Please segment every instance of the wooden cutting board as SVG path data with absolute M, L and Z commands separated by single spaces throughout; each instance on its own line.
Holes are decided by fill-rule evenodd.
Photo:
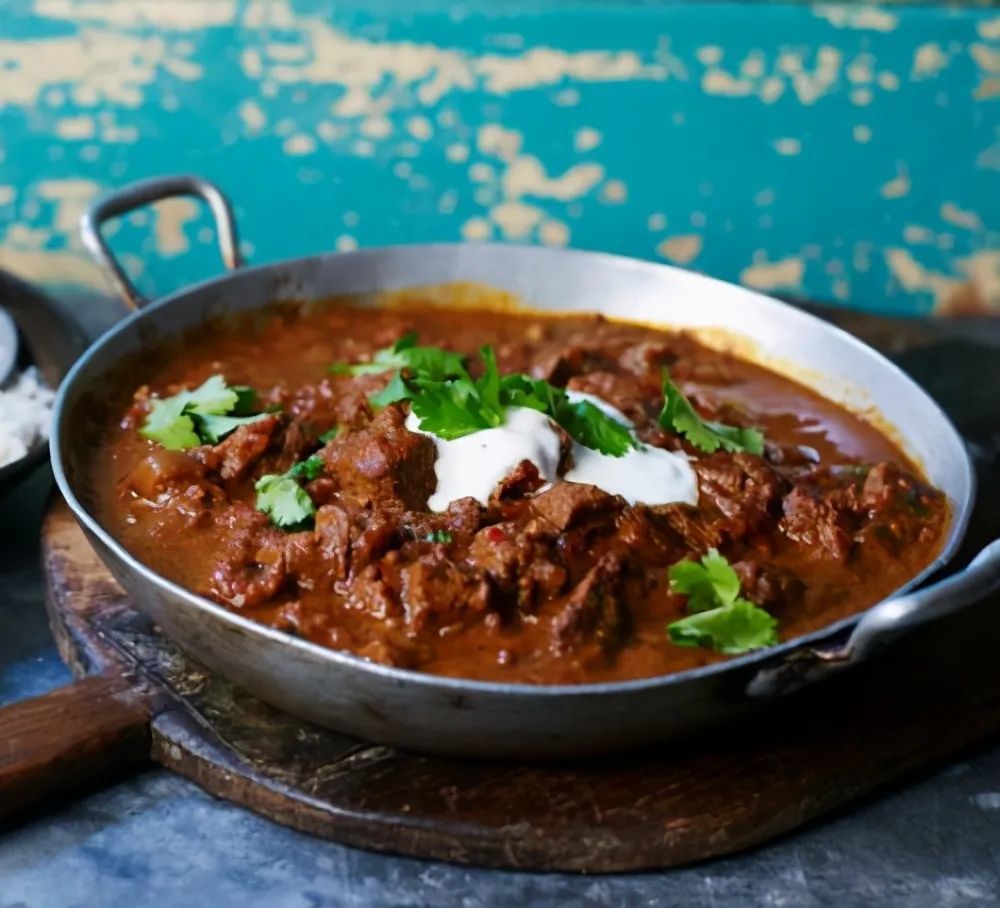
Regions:
M 643 752 L 586 762 L 533 765 L 421 756 L 324 731 L 269 707 L 191 662 L 138 613 L 95 555 L 60 498 L 52 500 L 42 533 L 50 618 L 61 654 L 82 680 L 53 694 L 0 710 L 0 816 L 82 783 L 116 778 L 151 759 L 193 780 L 208 791 L 295 828 L 343 843 L 422 857 L 499 867 L 604 872 L 676 865 L 752 847 L 920 770 L 1000 731 L 1000 662 L 995 655 L 1000 602 L 996 597 L 900 640 L 878 662 L 783 700 L 753 725 L 723 729 L 711 737 L 660 746 Z M 954 328 L 891 325 L 865 317 L 865 335 L 907 345 L 903 364 L 925 377 L 970 440 L 980 466 L 981 498 L 966 552 L 1000 534 L 1000 465 L 1000 358 L 989 348 L 953 336 Z

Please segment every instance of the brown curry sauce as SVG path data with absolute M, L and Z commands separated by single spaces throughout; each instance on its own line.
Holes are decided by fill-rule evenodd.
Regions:
M 744 594 L 777 616 L 782 640 L 803 635 L 878 602 L 930 563 L 940 549 L 948 519 L 948 504 L 895 445 L 872 425 L 793 381 L 751 363 L 707 349 L 686 335 L 589 316 L 555 316 L 411 305 L 404 308 L 370 309 L 332 305 L 278 310 L 267 324 L 244 322 L 188 335 L 159 360 L 142 365 L 149 382 L 130 404 L 120 402 L 92 464 L 98 518 L 126 548 L 161 574 L 255 619 L 319 643 L 389 664 L 452 676 L 537 683 L 621 680 L 675 672 L 725 658 L 708 650 L 676 646 L 667 639 L 666 624 L 684 615 L 684 597 L 669 592 L 668 566 L 716 546 L 740 572 Z M 361 361 L 413 329 L 424 343 L 472 355 L 483 344 L 493 344 L 502 372 L 524 372 L 598 395 L 628 414 L 644 442 L 684 450 L 694 458 L 701 496 L 697 509 L 681 504 L 646 509 L 601 495 L 533 495 L 513 485 L 484 508 L 469 500 L 440 515 L 426 511 L 428 455 L 421 438 L 405 431 L 397 404 L 376 414 L 366 401 L 390 376 L 331 376 L 330 363 Z M 250 384 L 263 402 L 281 406 L 281 413 L 212 447 L 170 453 L 138 435 L 150 393 L 166 396 L 221 372 L 231 384 Z M 701 453 L 656 425 L 664 364 L 704 417 L 763 428 L 768 444 L 764 456 Z M 327 475 L 305 486 L 318 508 L 315 529 L 281 531 L 254 509 L 254 479 L 284 469 L 319 450 L 328 463 Z M 342 431 L 325 446 L 317 438 L 336 425 Z M 446 530 L 450 543 L 427 541 Z

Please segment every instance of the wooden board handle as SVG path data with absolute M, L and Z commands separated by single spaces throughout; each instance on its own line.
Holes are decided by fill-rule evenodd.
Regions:
M 52 796 L 106 782 L 149 761 L 150 748 L 149 709 L 142 696 L 123 677 L 98 675 L 85 678 L 40 697 L 12 704 L 0 710 L 0 819 Z

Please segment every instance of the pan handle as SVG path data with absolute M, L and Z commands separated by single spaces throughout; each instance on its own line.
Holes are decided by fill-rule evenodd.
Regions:
M 81 217 L 80 227 L 83 244 L 97 264 L 105 271 L 128 306 L 133 309 L 141 308 L 149 302 L 130 279 L 102 235 L 102 228 L 107 221 L 137 209 L 172 197 L 187 196 L 198 198 L 208 205 L 214 218 L 222 258 L 227 270 L 237 269 L 244 264 L 239 249 L 236 221 L 230 204 L 225 195 L 213 184 L 193 175 L 176 175 L 138 181 L 97 199 Z
M 985 547 L 964 570 L 934 584 L 885 601 L 867 611 L 858 622 L 844 646 L 830 650 L 807 649 L 795 653 L 781 663 L 761 670 L 748 684 L 747 693 L 753 697 L 771 697 L 790 692 L 866 660 L 870 655 L 898 633 L 959 610 L 1000 589 L 1000 538 Z

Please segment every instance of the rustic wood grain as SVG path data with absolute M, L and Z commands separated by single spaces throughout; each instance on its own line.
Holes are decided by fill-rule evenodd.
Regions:
M 150 758 L 149 710 L 129 679 L 118 674 L 90 676 L 45 695 L 10 706 L 0 712 L 0 819 L 50 797 L 95 785 L 122 776 Z
M 135 610 L 93 553 L 62 501 L 54 500 L 42 531 L 49 608 L 60 651 L 76 672 L 130 676 L 151 713 L 152 758 L 218 795 L 303 831 L 361 847 L 488 866 L 604 872 L 676 865 L 744 849 L 782 834 L 1000 732 L 1000 661 L 996 657 L 998 597 L 918 630 L 890 647 L 879 661 L 781 701 L 751 725 L 721 729 L 716 735 L 603 760 L 537 765 L 424 757 L 315 728 L 263 704 L 191 662 Z M 953 413 L 976 454 L 982 495 L 966 552 L 1000 534 L 1000 516 L 991 506 L 1000 478 L 999 357 L 967 339 L 922 324 L 898 335 L 868 317 L 860 332 L 890 339 L 903 361 Z M 967 382 L 955 370 L 970 369 Z

